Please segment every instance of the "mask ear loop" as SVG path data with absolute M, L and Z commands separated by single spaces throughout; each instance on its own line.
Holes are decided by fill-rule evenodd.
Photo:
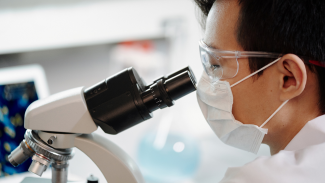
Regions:
M 284 101 L 272 115 L 260 126 L 260 128 L 264 127 L 264 125 L 268 122 L 269 122 L 270 119 L 284 106 L 289 100 L 285 100 L 287 101 Z
M 230 86 L 231 87 L 232 87 L 238 84 L 252 76 L 258 73 L 268 67 L 274 64 L 281 59 L 281 57 L 277 59 L 270 63 L 266 65 L 260 69 L 254 72 L 247 76 L 235 83 Z
M 281 59 L 281 57 L 277 59 L 270 63 L 266 65 L 260 69 L 254 72 L 247 76 L 230 86 L 231 87 L 235 86 L 240 83 L 256 74 L 270 66 L 274 64 Z M 282 103 L 274 113 L 259 127 L 262 128 L 277 112 L 290 100 L 286 100 L 286 101 Z

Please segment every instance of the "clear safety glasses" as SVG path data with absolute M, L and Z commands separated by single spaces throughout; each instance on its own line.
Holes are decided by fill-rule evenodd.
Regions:
M 246 51 L 229 51 L 217 49 L 214 49 L 209 47 L 201 40 L 200 42 L 199 40 L 199 45 L 201 61 L 205 70 L 205 71 L 212 80 L 227 79 L 235 77 L 237 75 L 239 67 L 238 58 L 276 58 L 274 59 L 278 58 L 282 55 L 281 54 L 271 53 L 266 52 Z

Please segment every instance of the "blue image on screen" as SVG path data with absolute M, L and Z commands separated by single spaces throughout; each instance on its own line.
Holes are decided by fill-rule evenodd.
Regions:
M 24 115 L 27 108 L 32 102 L 38 99 L 38 96 L 36 91 L 34 82 L 27 82 L 23 83 L 18 83 L 14 84 L 0 85 L 0 177 L 28 171 L 28 169 L 31 163 L 31 159 L 29 159 L 18 167 L 13 167 L 8 160 L 8 156 L 20 143 L 24 138 L 24 134 L 26 130 L 24 127 Z

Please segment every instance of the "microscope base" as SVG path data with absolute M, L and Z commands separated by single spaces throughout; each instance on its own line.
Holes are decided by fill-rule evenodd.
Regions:
M 52 180 L 51 179 L 41 178 L 30 177 L 26 177 L 21 183 L 52 183 Z M 68 183 L 84 183 L 84 181 L 80 181 L 82 182 L 78 181 L 79 182 L 75 181 L 68 181 Z

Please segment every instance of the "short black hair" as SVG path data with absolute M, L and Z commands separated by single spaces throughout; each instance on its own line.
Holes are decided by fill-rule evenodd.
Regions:
M 325 0 L 237 0 L 241 8 L 237 25 L 237 41 L 242 46 L 245 51 L 263 51 L 284 54 L 290 53 L 301 56 L 324 63 L 325 59 Z M 308 68 L 317 75 L 319 92 L 319 109 L 322 114 L 325 114 L 325 68 L 308 64 Z M 203 17 L 203 24 L 205 24 L 205 19 L 216 0 L 194 0 L 201 10 Z M 275 59 L 261 59 L 251 58 L 249 61 L 250 70 L 253 72 L 261 68 Z

